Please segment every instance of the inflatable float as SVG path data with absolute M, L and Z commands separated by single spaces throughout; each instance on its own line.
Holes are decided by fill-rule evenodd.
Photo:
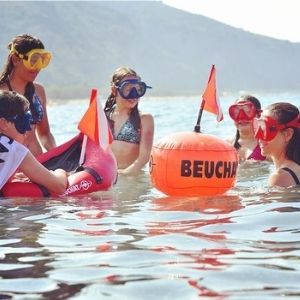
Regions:
M 63 195 L 59 195 L 51 193 L 44 187 L 29 181 L 18 179 L 8 183 L 3 187 L 1 192 L 3 197 L 39 197 L 62 196 L 79 195 L 99 191 L 106 191 L 116 183 L 117 175 L 117 164 L 114 156 L 108 145 L 103 145 L 99 139 L 101 137 L 107 138 L 103 132 L 103 128 L 105 128 L 103 121 L 107 122 L 105 117 L 102 109 L 97 97 L 97 90 L 92 89 L 90 106 L 80 123 L 85 119 L 91 128 L 94 128 L 94 132 L 85 132 L 78 126 L 81 131 L 83 131 L 67 142 L 37 157 L 37 158 L 47 169 L 52 170 L 59 168 L 66 170 L 69 174 L 68 179 L 68 187 Z M 102 129 L 100 135 L 100 127 Z M 96 134 L 96 138 L 92 137 Z
M 150 173 L 153 186 L 168 196 L 210 196 L 223 194 L 235 185 L 238 163 L 237 151 L 232 145 L 212 135 L 202 133 L 200 129 L 200 123 L 203 111 L 205 110 L 216 115 L 218 123 L 223 120 L 223 115 L 220 104 L 218 100 L 216 88 L 216 70 L 214 65 L 212 65 L 207 86 L 203 94 L 196 125 L 193 132 L 180 132 L 172 134 L 158 141 L 152 148 L 150 160 Z
M 170 135 L 158 141 L 152 148 L 150 160 L 150 174 L 153 186 L 165 194 L 171 196 L 209 196 L 222 194 L 234 186 L 236 180 L 236 176 L 238 163 L 237 153 L 234 147 L 228 143 L 212 135 L 194 132 L 178 132 Z

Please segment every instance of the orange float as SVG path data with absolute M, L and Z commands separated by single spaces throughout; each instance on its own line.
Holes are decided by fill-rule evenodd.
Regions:
M 212 135 L 193 132 L 179 132 L 171 135 L 160 140 L 153 146 L 150 159 L 150 173 L 153 186 L 167 195 L 174 196 L 188 196 L 211 195 L 223 194 L 235 185 L 238 162 L 236 149 L 228 143 Z

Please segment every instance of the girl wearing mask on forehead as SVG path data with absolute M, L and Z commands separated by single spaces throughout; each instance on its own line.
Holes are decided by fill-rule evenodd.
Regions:
M 54 171 L 50 171 L 41 164 L 23 144 L 26 137 L 27 133 L 31 131 L 31 122 L 32 116 L 29 107 L 29 102 L 25 97 L 15 92 L 5 91 L 0 91 L 0 176 L 0 192 L 4 185 L 12 179 L 17 170 L 25 175 L 34 182 L 43 186 L 53 193 L 61 194 L 67 189 L 67 174 L 63 169 L 58 169 Z
M 249 95 L 244 95 L 236 100 L 235 104 L 231 105 L 229 108 L 229 114 L 231 118 L 232 118 L 237 129 L 236 134 L 233 140 L 227 140 L 237 149 L 240 161 L 250 160 L 254 160 L 261 161 L 267 158 L 261 154 L 261 150 L 257 140 L 254 135 L 253 126 L 253 119 L 260 116 L 261 110 L 261 105 L 259 101 L 256 97 Z
M 261 118 L 254 120 L 253 124 L 256 138 L 258 139 L 263 155 L 270 156 L 276 168 L 273 174 L 270 175 L 269 180 L 269 186 L 291 187 L 290 186 L 300 185 L 300 120 L 299 109 L 295 106 L 289 103 L 283 102 L 279 102 L 268 106 L 263 112 Z
M 134 70 L 127 67 L 120 67 L 114 73 L 111 82 L 111 93 L 106 102 L 104 110 L 109 121 L 114 140 L 112 144 L 112 150 L 117 160 L 118 166 L 118 172 L 122 174 L 132 175 L 138 173 L 145 165 L 149 160 L 153 142 L 154 128 L 154 122 L 152 114 L 140 112 L 138 108 L 138 103 L 140 99 L 145 93 L 147 88 L 151 88 L 144 83 Z
M 28 133 L 25 144 L 33 154 L 35 157 L 43 152 L 43 148 L 46 150 L 50 150 L 56 146 L 54 138 L 50 130 L 47 114 L 46 103 L 46 98 L 45 91 L 42 85 L 34 82 L 41 69 L 46 68 L 51 59 L 51 53 L 44 50 L 44 44 L 38 39 L 30 35 L 25 34 L 14 37 L 8 45 L 9 53 L 4 69 L 0 77 L 0 90 L 15 91 L 23 95 L 29 100 L 31 113 L 33 118 L 32 123 L 32 131 Z

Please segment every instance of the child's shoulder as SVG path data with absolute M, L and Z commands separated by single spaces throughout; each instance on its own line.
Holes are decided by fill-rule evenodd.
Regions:
M 140 112 L 140 117 L 142 122 L 153 122 L 154 119 L 152 114 L 150 113 L 144 112 Z

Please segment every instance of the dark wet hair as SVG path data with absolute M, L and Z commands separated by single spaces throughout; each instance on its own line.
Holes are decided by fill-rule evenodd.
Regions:
M 268 106 L 265 110 L 269 112 L 272 118 L 273 118 L 280 124 L 286 124 L 292 121 L 298 117 L 300 123 L 299 110 L 295 105 L 287 102 L 278 102 Z M 286 150 L 286 156 L 288 159 L 293 161 L 300 165 L 300 128 L 292 127 L 294 131 L 293 135 L 287 145 Z
M 259 100 L 255 97 L 251 95 L 242 95 L 242 96 L 237 99 L 236 99 L 235 103 L 236 103 L 240 100 L 245 101 L 250 101 L 256 108 L 259 112 L 261 109 L 261 104 Z M 233 143 L 234 148 L 238 150 L 241 146 L 238 142 L 240 135 L 239 130 L 237 130 L 236 133 Z
M 23 115 L 25 111 L 29 108 L 29 101 L 22 95 L 16 92 L 12 91 L 0 91 L 0 117 L 5 118 L 9 118 L 13 117 L 17 115 Z
M 9 77 L 13 70 L 14 66 L 12 61 L 12 57 L 13 53 L 11 51 L 13 47 L 17 52 L 21 54 L 25 54 L 34 49 L 44 49 L 44 46 L 40 39 L 28 34 L 21 34 L 14 37 L 7 47 L 10 52 L 8 56 L 2 72 L 0 76 L 0 85 L 5 84 L 11 89 L 11 86 L 9 81 Z M 30 105 L 32 113 L 34 114 L 34 110 L 32 100 L 33 96 L 35 92 L 34 83 L 30 82 L 26 84 L 24 96 L 30 101 Z
M 117 86 L 121 83 L 123 79 L 129 76 L 134 76 L 139 77 L 137 73 L 132 69 L 128 67 L 121 67 L 117 69 L 116 69 L 113 75 L 112 76 L 111 82 L 111 86 Z M 116 97 L 117 96 L 112 93 L 111 93 L 108 98 L 105 104 L 104 111 L 108 119 L 110 126 L 113 131 L 114 128 L 114 122 L 111 117 L 116 105 Z M 138 103 L 132 110 L 129 117 L 131 122 L 136 130 L 140 130 L 140 122 L 141 124 L 140 116 L 138 108 Z
M 7 58 L 7 60 L 4 66 L 4 68 L 0 76 L 0 85 L 6 83 L 13 69 L 12 57 L 13 53 L 11 53 L 12 48 L 14 48 L 17 52 L 21 54 L 25 54 L 31 50 L 34 49 L 44 49 L 44 46 L 42 42 L 37 38 L 31 35 L 27 34 L 22 34 L 15 37 L 14 37 L 7 47 L 10 52 Z

